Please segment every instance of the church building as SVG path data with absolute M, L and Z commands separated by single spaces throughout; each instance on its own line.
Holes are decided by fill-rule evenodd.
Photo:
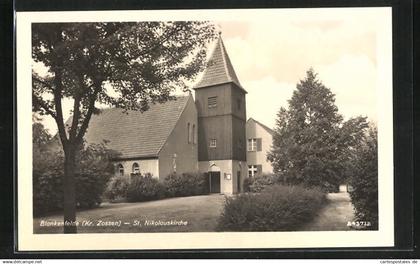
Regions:
M 208 174 L 210 193 L 232 194 L 241 192 L 242 182 L 248 175 L 246 140 L 246 91 L 241 85 L 232 65 L 221 37 L 219 37 L 201 79 L 194 87 L 195 101 L 192 95 L 178 97 L 174 100 L 159 104 L 153 104 L 147 112 L 131 111 L 124 112 L 118 108 L 105 109 L 99 114 L 92 117 L 85 139 L 90 143 L 99 143 L 106 139 L 109 148 L 119 152 L 119 157 L 115 160 L 116 176 L 130 177 L 131 174 L 139 173 L 143 174 L 148 173 L 162 180 L 170 173 L 199 172 Z

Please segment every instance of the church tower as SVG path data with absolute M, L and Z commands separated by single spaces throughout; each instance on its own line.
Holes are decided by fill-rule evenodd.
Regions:
M 224 193 L 229 194 L 241 192 L 243 179 L 247 176 L 246 151 L 246 103 L 245 96 L 247 92 L 241 85 L 232 65 L 220 35 L 209 60 L 207 66 L 202 78 L 194 88 L 195 92 L 195 97 L 198 115 L 198 154 L 199 168 L 200 172 L 208 173 L 210 193 Z

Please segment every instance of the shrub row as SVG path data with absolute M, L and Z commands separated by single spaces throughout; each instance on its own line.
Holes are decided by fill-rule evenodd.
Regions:
M 139 175 L 132 175 L 131 180 L 126 177 L 113 177 L 108 184 L 105 193 L 105 197 L 109 199 L 112 202 L 124 200 L 132 202 L 148 201 L 171 197 L 177 197 L 198 195 L 207 194 L 208 190 L 205 174 L 197 173 L 192 173 L 174 174 L 176 173 L 168 175 L 161 183 L 157 178 L 153 178 L 151 174 Z
M 325 202 L 325 194 L 319 189 L 308 189 L 301 186 L 288 186 L 275 184 L 266 187 L 262 193 L 246 193 L 226 199 L 225 206 L 218 223 L 218 231 L 291 231 L 296 230 L 309 219 L 315 215 Z

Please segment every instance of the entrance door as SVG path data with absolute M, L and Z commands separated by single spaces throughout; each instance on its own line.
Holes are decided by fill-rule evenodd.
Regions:
M 220 171 L 216 171 L 218 172 L 209 172 L 209 181 L 210 193 L 220 193 Z

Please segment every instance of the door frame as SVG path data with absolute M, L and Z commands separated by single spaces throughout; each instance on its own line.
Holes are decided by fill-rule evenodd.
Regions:
M 219 171 L 209 171 L 209 193 L 221 193 L 221 172 Z M 213 186 L 212 182 L 212 178 L 218 178 L 218 182 L 219 182 L 218 186 L 216 185 L 218 187 L 215 187 L 217 191 L 213 191 L 212 185 Z

